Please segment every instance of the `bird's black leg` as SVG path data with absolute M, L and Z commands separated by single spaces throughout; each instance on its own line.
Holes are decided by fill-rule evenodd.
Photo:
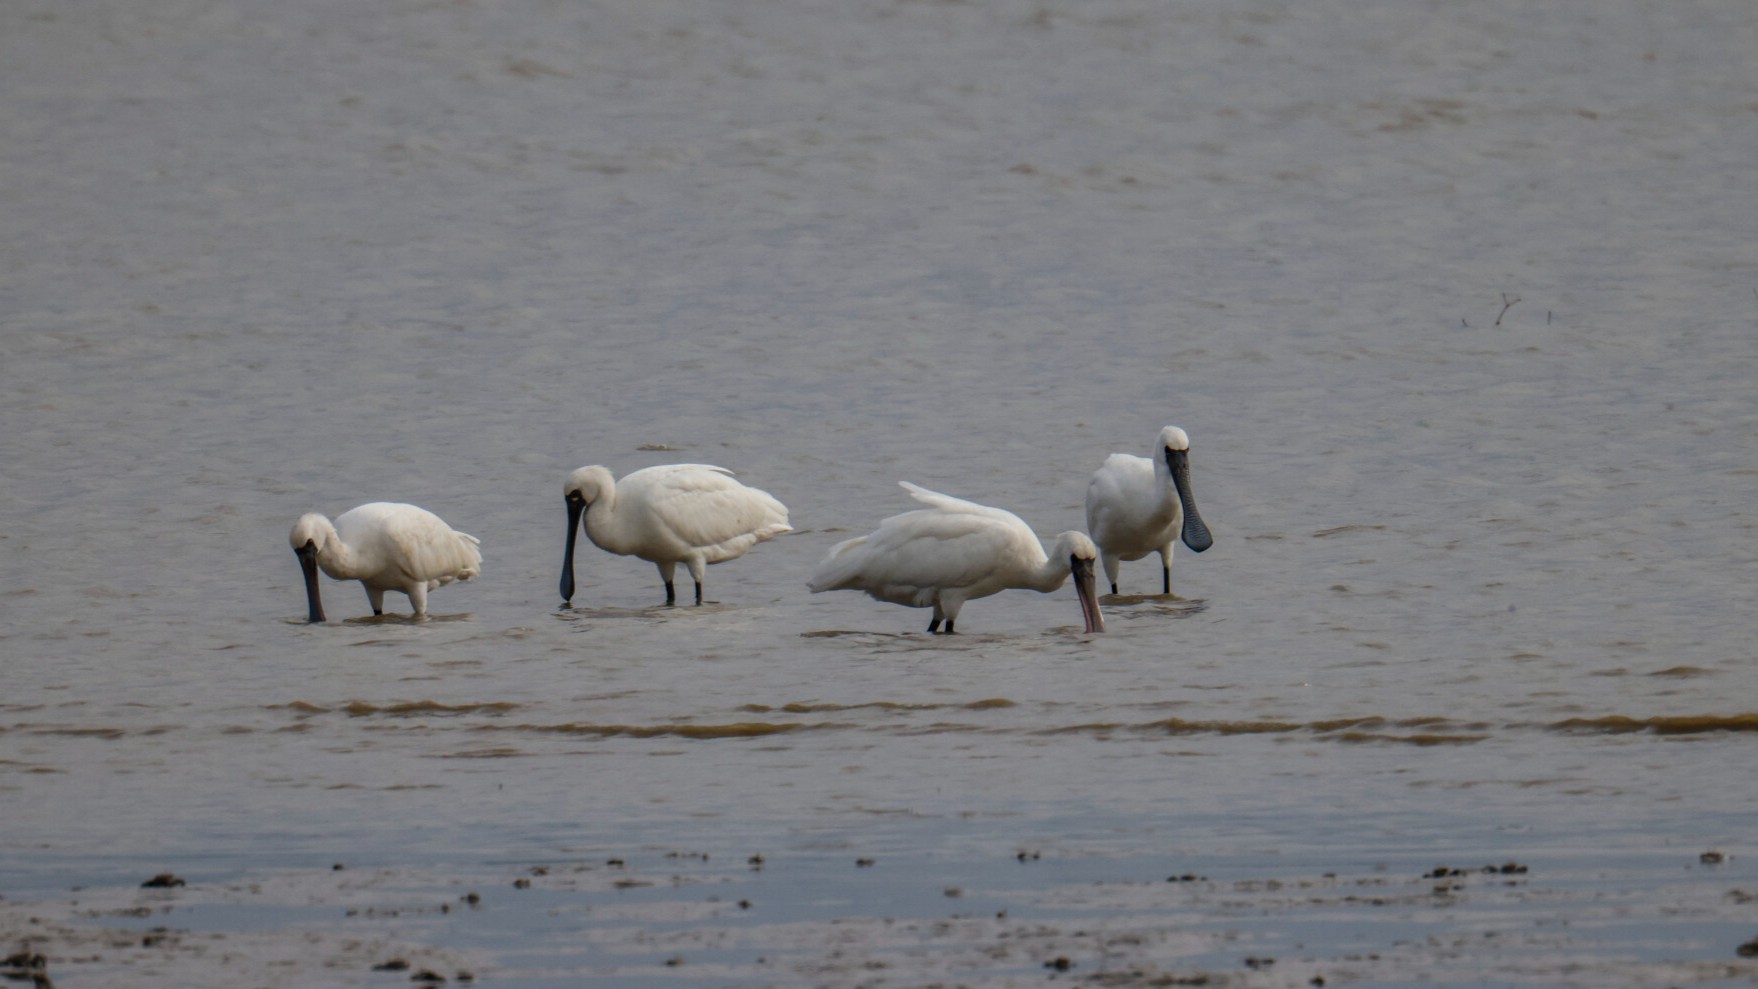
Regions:
M 1119 593 L 1118 589 L 1118 585 L 1113 581 L 1110 586 L 1111 586 L 1111 592 L 1113 596 L 1117 596 Z
M 695 583 L 695 604 L 699 607 L 702 603 L 702 586 L 700 582 Z
M 674 605 L 676 597 L 674 584 L 672 580 L 665 580 L 666 598 L 665 605 Z
M 933 606 L 933 616 L 927 631 L 931 634 L 936 633 L 944 620 L 946 627 L 946 632 L 950 633 L 952 629 L 952 621 L 945 616 L 945 612 L 939 601 L 934 601 Z
M 1171 595 L 1170 585 L 1170 570 L 1169 565 L 1163 565 L 1163 594 Z

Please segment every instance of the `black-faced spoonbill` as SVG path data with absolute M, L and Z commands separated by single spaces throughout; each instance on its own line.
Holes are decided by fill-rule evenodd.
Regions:
M 964 602 L 1014 588 L 1052 592 L 1072 576 L 1088 634 L 1105 630 L 1093 588 L 1098 550 L 1086 535 L 1075 530 L 1061 533 L 1048 553 L 1032 530 L 1015 514 L 931 491 L 908 482 L 900 482 L 916 499 L 932 506 L 887 518 L 874 533 L 837 543 L 813 572 L 808 585 L 813 593 L 846 589 L 863 591 L 875 599 L 911 607 L 933 607 L 933 617 L 926 631 L 951 633 Z
M 1118 593 L 1117 582 L 1120 561 L 1134 561 L 1156 551 L 1160 556 L 1163 570 L 1163 593 L 1171 594 L 1170 570 L 1174 544 L 1180 537 L 1191 550 L 1200 553 L 1212 546 L 1212 538 L 1196 507 L 1189 475 L 1189 439 L 1184 430 L 1172 425 L 1161 430 L 1154 459 L 1114 452 L 1092 476 L 1085 499 L 1088 530 L 1099 549 L 1113 596 Z
M 571 603 L 575 588 L 573 560 L 576 538 L 583 516 L 586 533 L 594 545 L 614 554 L 637 557 L 656 564 L 666 589 L 666 605 L 675 604 L 674 572 L 677 565 L 683 562 L 695 582 L 695 603 L 701 605 L 704 566 L 738 558 L 756 544 L 792 530 L 785 506 L 766 492 L 737 482 L 728 469 L 711 465 L 681 464 L 648 467 L 616 480 L 607 468 L 595 465 L 573 470 L 564 487 L 569 521 L 559 591 L 565 603 Z
M 415 616 L 425 615 L 427 592 L 449 583 L 469 579 L 480 574 L 481 558 L 478 538 L 452 529 L 435 514 L 410 504 L 377 502 L 361 505 L 340 515 L 334 523 L 319 513 L 304 514 L 295 524 L 289 538 L 304 571 L 310 622 L 325 622 L 317 579 L 318 568 L 336 580 L 359 580 L 366 590 L 374 615 L 383 615 L 383 596 L 388 589 L 406 594 Z

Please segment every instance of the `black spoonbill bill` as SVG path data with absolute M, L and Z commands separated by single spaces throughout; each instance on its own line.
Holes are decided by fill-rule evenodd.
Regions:
M 443 585 L 479 576 L 482 563 L 478 538 L 454 530 L 435 514 L 410 504 L 377 502 L 361 505 L 340 515 L 333 523 L 319 512 L 303 515 L 293 526 L 289 540 L 303 568 L 309 607 L 309 622 L 325 622 L 317 579 L 318 567 L 335 580 L 359 580 L 366 590 L 374 615 L 383 615 L 383 596 L 388 589 L 406 594 L 415 616 L 425 615 L 427 592 Z
M 571 472 L 564 489 L 569 522 L 559 591 L 565 603 L 571 603 L 575 588 L 573 560 L 576 538 L 583 516 L 585 530 L 593 545 L 617 555 L 634 556 L 656 564 L 666 589 L 666 605 L 675 604 L 674 572 L 679 562 L 686 566 L 695 583 L 695 603 L 701 605 L 704 566 L 738 558 L 756 544 L 792 530 L 786 507 L 767 492 L 739 483 L 726 468 L 696 464 L 652 466 L 626 475 L 619 483 L 605 466 L 586 466 Z
M 1155 456 L 1148 458 L 1114 452 L 1092 476 L 1085 499 L 1088 530 L 1099 549 L 1113 596 L 1118 593 L 1117 582 L 1120 561 L 1135 561 L 1155 552 L 1161 556 L 1164 594 L 1171 594 L 1170 570 L 1174 544 L 1180 537 L 1192 551 L 1200 553 L 1212 546 L 1212 538 L 1197 509 L 1190 482 L 1189 439 L 1183 428 L 1167 425 L 1159 435 Z
M 900 482 L 916 499 L 931 506 L 884 519 L 877 531 L 836 544 L 809 578 L 812 593 L 846 589 L 863 591 L 875 599 L 911 607 L 933 607 L 933 617 L 926 631 L 951 633 L 964 602 L 1014 587 L 1052 593 L 1072 576 L 1088 634 L 1105 630 L 1093 588 L 1098 551 L 1087 535 L 1074 531 L 1060 533 L 1048 554 L 1030 527 L 1012 513 L 927 490 L 909 482 Z

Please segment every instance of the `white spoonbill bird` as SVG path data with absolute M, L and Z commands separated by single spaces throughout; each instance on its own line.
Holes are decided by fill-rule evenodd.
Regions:
M 569 521 L 559 591 L 565 603 L 571 603 L 575 588 L 573 560 L 576 538 L 583 515 L 585 531 L 593 544 L 613 554 L 637 557 L 656 564 L 666 589 L 666 605 L 675 604 L 674 571 L 683 562 L 695 582 L 695 603 L 701 605 L 704 566 L 738 558 L 759 543 L 791 530 L 786 507 L 767 492 L 739 483 L 726 468 L 697 464 L 652 466 L 626 475 L 619 483 L 606 467 L 594 465 L 572 471 L 564 487 Z
M 1189 474 L 1189 439 L 1183 428 L 1168 426 L 1161 430 L 1154 459 L 1114 452 L 1092 476 L 1085 499 L 1088 530 L 1099 549 L 1113 596 L 1118 593 L 1117 582 L 1120 561 L 1134 561 L 1157 551 L 1163 568 L 1163 593 L 1171 594 L 1170 570 L 1174 544 L 1180 537 L 1192 551 L 1200 553 L 1212 546 L 1212 538 L 1196 507 Z
M 359 580 L 366 590 L 374 615 L 383 615 L 383 596 L 388 589 L 406 594 L 416 617 L 426 614 L 426 593 L 443 585 L 479 576 L 482 563 L 478 538 L 452 529 L 435 514 L 410 504 L 377 502 L 358 506 L 340 515 L 333 523 L 319 512 L 303 515 L 293 526 L 289 539 L 303 569 L 309 606 L 309 622 L 325 622 L 317 579 L 318 567 L 335 580 Z
M 1033 531 L 1013 513 L 937 493 L 906 481 L 900 483 L 915 498 L 931 506 L 884 519 L 876 532 L 837 543 L 809 578 L 812 593 L 843 589 L 862 590 L 875 599 L 911 607 L 933 607 L 933 617 L 926 631 L 951 633 L 964 602 L 1014 587 L 1051 593 L 1072 576 L 1088 634 L 1105 630 L 1093 588 L 1098 550 L 1085 534 L 1073 531 L 1060 533 L 1048 554 Z

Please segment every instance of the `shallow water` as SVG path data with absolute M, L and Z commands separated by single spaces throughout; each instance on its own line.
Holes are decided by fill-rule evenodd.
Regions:
M 1493 925 L 1566 927 L 1525 969 L 1464 948 L 1445 979 L 1568 984 L 1569 963 L 1709 983 L 1740 943 L 1758 690 L 1748 606 L 1758 544 L 1749 491 L 1758 470 L 1758 218 L 1749 201 L 1758 27 L 1740 3 L 1609 3 L 1588 14 L 1515 5 L 793 4 L 269 4 L 12 4 L 0 13 L 0 204 L 4 209 L 0 636 L 9 682 L 0 706 L 0 896 L 129 900 L 146 875 L 177 871 L 189 931 L 301 932 L 314 922 L 456 948 L 494 985 L 815 982 L 832 919 L 898 980 L 1042 981 L 1038 955 L 984 962 L 985 931 L 903 938 L 879 926 L 1005 911 L 1067 931 L 1083 918 L 1175 917 L 1213 938 L 1142 932 L 1112 959 L 1289 985 L 1316 973 L 1395 985 L 1412 970 L 1345 962 L 1375 952 L 1436 978 L 1437 944 Z M 1014 510 L 1045 536 L 1080 525 L 1086 476 L 1113 450 L 1141 453 L 1168 422 L 1190 431 L 1195 490 L 1217 544 L 1176 558 L 1171 600 L 1149 561 L 1126 565 L 1104 636 L 1081 636 L 1074 593 L 1011 592 L 970 604 L 954 637 L 925 636 L 926 614 L 802 586 L 828 546 L 912 505 L 898 479 Z M 718 462 L 787 503 L 798 531 L 708 573 L 706 607 L 667 609 L 652 566 L 586 549 L 574 610 L 556 607 L 568 469 Z M 433 620 L 371 619 L 359 588 L 324 582 L 331 624 L 310 627 L 286 531 L 298 515 L 380 499 L 415 501 L 484 540 L 484 577 L 433 593 Z M 312 903 L 453 902 L 453 883 L 482 886 L 493 909 L 389 920 L 276 901 L 241 914 L 238 887 L 390 876 L 352 897 L 323 886 Z M 1379 876 L 1413 901 L 1399 912 L 1239 883 L 1361 884 Z M 1531 872 L 1434 901 L 1428 869 L 1514 862 Z M 58 958 L 58 984 L 97 984 L 116 973 Z M 608 858 L 657 885 L 615 888 Z M 1078 938 L 1048 950 L 1095 970 Z M 531 903 L 501 904 L 534 866 Z

